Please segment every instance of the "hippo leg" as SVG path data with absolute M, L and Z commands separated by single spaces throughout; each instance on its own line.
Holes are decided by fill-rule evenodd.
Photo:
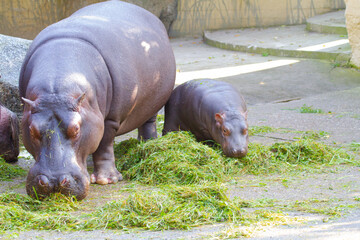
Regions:
M 162 132 L 162 136 L 166 135 L 169 132 L 178 131 L 182 130 L 180 129 L 180 125 L 182 125 L 184 127 L 186 126 L 183 124 L 180 124 L 177 111 L 175 110 L 178 110 L 173 108 L 170 106 L 174 105 L 173 101 L 174 101 L 171 97 L 165 106 L 165 111 L 164 126 Z
M 157 112 L 155 115 L 145 122 L 142 126 L 138 128 L 138 138 L 139 142 L 141 140 L 146 141 L 150 139 L 154 139 L 157 138 L 156 122 L 157 114 Z
M 94 168 L 94 172 L 91 176 L 91 183 L 95 183 L 103 185 L 117 182 L 122 179 L 122 175 L 118 171 L 115 166 L 115 161 L 113 145 L 115 134 L 116 136 L 116 127 L 113 125 L 117 125 L 112 121 L 105 121 L 105 128 L 103 137 L 97 150 L 93 154 Z

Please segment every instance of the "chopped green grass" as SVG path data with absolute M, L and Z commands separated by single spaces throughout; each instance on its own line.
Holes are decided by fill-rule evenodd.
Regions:
M 354 142 L 354 141 L 350 143 L 349 147 L 350 151 L 356 152 L 360 152 L 360 142 Z
M 198 185 L 181 186 L 177 185 L 162 185 L 156 188 L 133 192 L 125 199 L 110 202 L 92 212 L 80 211 L 84 209 L 73 199 L 58 195 L 48 198 L 41 202 L 20 194 L 0 194 L 0 231 L 15 230 L 21 231 L 28 230 L 54 230 L 67 231 L 74 230 L 117 229 L 124 230 L 132 228 L 139 228 L 149 230 L 188 229 L 192 227 L 221 222 L 228 222 L 248 225 L 261 222 L 273 223 L 284 221 L 278 217 L 284 216 L 280 212 L 275 213 L 268 210 L 260 210 L 250 213 L 243 212 L 243 202 L 237 199 L 231 200 L 226 196 L 227 189 L 224 184 L 212 182 Z M 53 205 L 62 205 L 54 211 Z
M 124 176 L 130 180 L 137 180 L 143 183 L 155 185 L 162 184 L 190 184 L 199 183 L 203 181 L 220 181 L 223 177 L 223 169 L 219 168 L 223 163 L 224 158 L 221 155 L 220 151 L 212 148 L 196 141 L 194 137 L 189 132 L 172 132 L 163 137 L 145 142 L 141 142 L 132 148 L 128 148 L 129 143 L 134 143 L 133 139 L 121 143 L 114 147 L 117 161 L 117 166 L 120 171 L 125 171 Z
M 320 109 L 315 109 L 311 106 L 307 106 L 305 103 L 299 110 L 300 113 L 324 113 L 324 111 Z
M 75 210 L 79 207 L 77 202 L 75 198 L 65 196 L 59 193 L 53 194 L 47 198 L 42 201 L 34 199 L 29 196 L 15 193 L 5 193 L 0 195 L 0 204 L 7 204 L 5 205 L 12 204 L 17 205 L 24 209 L 24 210 L 39 211 L 55 212 L 60 211 L 68 211 Z
M 133 193 L 125 201 L 114 201 L 107 204 L 96 212 L 93 216 L 103 216 L 94 220 L 90 220 L 89 224 L 103 228 L 112 229 L 124 229 L 132 227 L 154 230 L 171 229 L 188 229 L 191 227 L 218 222 L 230 221 L 238 221 L 241 217 L 240 209 L 235 204 L 226 197 L 226 188 L 224 185 L 215 183 L 207 183 L 205 184 L 188 186 L 168 185 L 164 185 L 159 188 Z
M 340 205 L 335 204 L 335 206 L 329 203 L 334 203 L 339 202 L 339 199 L 307 199 L 309 200 L 296 201 L 288 206 L 286 206 L 286 208 L 303 212 L 314 213 L 326 215 L 330 216 L 330 218 L 334 218 L 342 216 L 342 209 L 345 208 Z
M 49 230 L 61 229 L 68 230 L 72 229 L 77 225 L 78 221 L 75 216 L 73 216 L 68 212 L 76 210 L 78 206 L 77 202 L 73 199 L 60 194 L 55 194 L 51 196 L 43 201 L 33 199 L 26 195 L 11 193 L 5 193 L 0 195 L 0 230 L 4 231 L 9 230 L 22 230 L 26 229 Z
M 277 128 L 269 126 L 263 126 L 265 125 L 261 126 L 251 126 L 249 129 L 249 136 L 262 136 L 262 134 L 273 133 L 289 133 L 300 134 L 300 138 L 317 140 L 329 137 L 329 133 L 324 131 L 301 131 L 285 128 Z
M 19 166 L 10 164 L 5 162 L 5 161 L 1 156 L 0 159 L 0 181 L 8 181 L 13 179 L 13 178 L 26 175 L 26 171 L 20 167 Z
M 315 140 L 324 139 L 329 137 L 329 133 L 325 131 L 305 131 L 300 134 L 302 134 L 302 138 L 306 139 L 310 139 Z
M 266 146 L 256 143 L 249 143 L 249 151 L 246 157 L 239 159 L 233 158 L 229 158 L 223 155 L 221 148 L 217 145 L 213 148 L 196 141 L 192 135 L 186 132 L 172 132 L 161 138 L 145 142 L 141 142 L 131 148 L 126 148 L 130 141 L 133 145 L 135 140 L 129 140 L 121 143 L 115 147 L 115 155 L 117 159 L 117 168 L 124 173 L 124 176 L 130 180 L 136 180 L 145 184 L 189 184 L 200 183 L 204 181 L 225 181 L 231 176 L 237 174 L 260 174 L 281 173 L 302 170 L 313 167 L 318 168 L 324 166 L 329 166 L 335 164 L 352 163 L 353 159 L 352 156 L 343 150 L 334 148 L 313 140 L 312 137 L 306 138 L 302 138 L 296 141 L 288 142 L 276 143 L 271 146 Z
M 164 121 L 165 117 L 164 114 L 158 114 L 157 116 L 156 123 L 158 136 L 161 136 L 162 134 L 162 130 L 164 127 Z
M 286 109 L 282 109 L 285 110 L 295 110 L 301 113 L 323 113 L 325 112 L 321 109 L 316 109 L 312 107 L 314 106 L 309 106 L 305 104 L 302 107 L 293 109 L 294 108 Z M 331 113 L 331 111 L 327 112 L 330 113 Z
M 157 189 L 153 189 L 142 191 L 138 191 L 131 194 L 124 200 L 120 200 L 111 202 L 91 213 L 81 213 L 78 217 L 74 212 L 80 206 L 73 199 L 58 195 L 41 202 L 20 194 L 4 194 L 0 195 L 0 230 L 19 230 L 24 229 L 51 230 L 75 230 L 98 229 L 119 229 L 138 228 L 155 230 L 170 229 L 189 229 L 190 227 L 217 222 L 232 221 L 238 221 L 241 217 L 240 208 L 233 202 L 226 197 L 226 188 L 223 184 L 215 183 L 204 183 L 206 184 L 188 186 L 168 185 L 164 185 Z
M 305 139 L 301 139 L 290 143 L 276 143 L 271 146 L 270 151 L 274 153 L 276 159 L 282 162 L 287 162 L 290 164 L 323 164 L 344 163 L 349 162 L 353 159 L 348 153 L 343 150 L 339 149 L 335 149 L 329 146 L 322 143 L 310 140 Z
M 268 126 L 250 126 L 249 131 L 249 136 L 253 136 L 255 135 L 268 133 L 273 132 L 278 132 L 282 130 L 282 129 L 272 127 Z
M 240 161 L 244 166 L 243 172 L 254 174 L 283 173 L 293 171 L 300 171 L 312 168 L 319 168 L 337 164 L 350 163 L 354 163 L 353 157 L 345 151 L 341 149 L 337 149 L 315 141 L 310 139 L 301 139 L 296 141 L 276 143 L 269 147 L 258 144 L 251 144 L 248 155 Z
M 231 178 L 240 174 L 263 174 L 282 173 L 345 163 L 352 164 L 356 163 L 350 155 L 344 151 L 323 144 L 315 141 L 309 137 L 290 142 L 277 143 L 270 146 L 254 143 L 250 143 L 248 156 L 240 159 L 225 157 L 217 144 L 212 148 L 196 141 L 192 134 L 185 132 L 172 132 L 163 137 L 145 142 L 139 142 L 133 138 L 115 145 L 116 165 L 126 178 L 132 181 L 132 184 L 146 184 L 145 187 L 129 188 L 129 195 L 124 198 L 107 203 L 90 212 L 86 207 L 80 204 L 76 200 L 56 193 L 42 202 L 21 194 L 7 193 L 0 195 L 0 231 L 15 230 L 21 231 L 30 230 L 75 230 L 120 229 L 138 228 L 153 230 L 176 229 L 188 229 L 192 227 L 219 222 L 229 222 L 248 225 L 261 222 L 287 222 L 281 213 L 262 210 L 247 213 L 244 208 L 272 207 L 276 202 L 267 199 L 251 204 L 240 199 L 228 200 L 225 182 Z M 333 213 L 324 211 L 329 215 Z

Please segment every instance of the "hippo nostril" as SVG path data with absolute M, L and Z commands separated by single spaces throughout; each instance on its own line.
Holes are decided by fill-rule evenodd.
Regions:
M 69 178 L 66 176 L 64 175 L 62 176 L 61 176 L 59 180 L 61 188 L 62 187 L 66 187 L 64 186 L 68 185 L 69 181 Z
M 39 177 L 39 185 L 43 187 L 45 187 L 49 186 L 49 180 L 46 176 L 42 175 L 40 176 Z
M 235 157 L 241 157 L 246 155 L 247 153 L 247 148 L 233 148 L 231 152 L 232 156 Z
M 236 155 L 237 154 L 241 153 L 241 150 L 239 149 L 234 149 L 233 148 L 232 153 Z

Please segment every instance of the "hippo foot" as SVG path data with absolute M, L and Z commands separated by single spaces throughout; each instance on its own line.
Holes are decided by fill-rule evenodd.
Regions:
M 122 175 L 116 170 L 115 171 L 108 173 L 110 172 L 100 172 L 102 171 L 95 172 L 92 174 L 90 179 L 91 181 L 91 183 L 96 183 L 102 185 L 110 184 L 114 184 L 123 179 Z

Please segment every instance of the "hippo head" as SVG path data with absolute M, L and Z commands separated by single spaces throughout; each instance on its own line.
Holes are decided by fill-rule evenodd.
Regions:
M 241 112 L 225 111 L 226 112 L 216 113 L 215 115 L 216 127 L 214 140 L 220 144 L 222 148 L 225 155 L 229 157 L 243 157 L 247 154 L 248 150 L 248 133 L 247 114 L 247 110 L 245 113 Z
M 49 94 L 41 97 L 32 97 L 33 100 L 22 98 L 25 104 L 23 122 L 22 120 L 23 141 L 26 148 L 34 157 L 35 163 L 28 173 L 26 188 L 28 194 L 33 197 L 42 198 L 47 196 L 52 193 L 57 192 L 67 195 L 74 196 L 79 200 L 85 198 L 88 192 L 89 186 L 89 175 L 86 168 L 86 160 L 87 156 L 95 151 L 103 135 L 104 127 L 97 114 L 88 111 L 89 103 L 84 94 L 74 97 L 54 95 Z

